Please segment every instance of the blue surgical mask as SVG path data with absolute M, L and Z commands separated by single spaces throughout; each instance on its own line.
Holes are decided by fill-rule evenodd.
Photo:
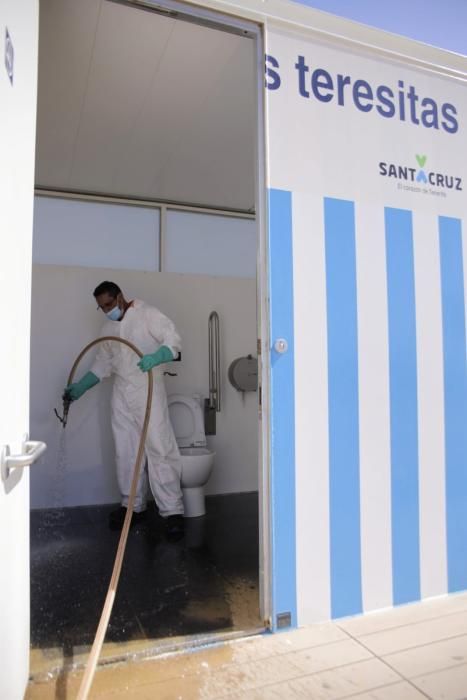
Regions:
M 108 313 L 107 311 L 106 315 L 109 320 L 115 321 L 119 321 L 121 319 L 123 312 L 119 307 L 118 305 L 111 309 Z

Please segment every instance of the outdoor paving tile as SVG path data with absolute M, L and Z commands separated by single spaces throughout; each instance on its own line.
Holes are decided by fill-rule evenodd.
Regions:
M 288 635 L 280 635 L 281 639 L 278 645 L 276 637 L 263 635 L 214 646 L 209 648 L 139 660 L 131 661 L 99 667 L 94 678 L 92 689 L 92 697 L 105 697 L 110 693 L 120 693 L 122 688 L 128 693 L 146 693 L 145 686 L 156 685 L 159 692 L 165 692 L 164 682 L 170 684 L 177 679 L 189 686 L 192 680 L 196 686 L 210 684 L 204 681 L 212 674 L 224 671 L 224 679 L 232 673 L 235 682 L 246 674 L 246 678 L 252 679 L 252 659 L 255 660 L 254 671 L 265 672 L 260 663 L 292 648 L 311 644 L 317 639 L 314 634 L 306 634 L 307 630 L 297 630 Z M 78 689 L 81 675 L 77 673 L 69 673 L 49 682 L 47 687 L 43 684 L 30 685 L 28 689 L 30 699 L 55 698 L 53 688 L 59 684 L 73 695 Z M 331 625 L 325 625 L 321 631 L 320 638 L 328 640 L 342 637 L 340 630 L 333 634 Z M 266 666 L 268 676 L 277 677 L 277 660 Z M 290 669 L 290 663 L 281 660 L 279 678 L 282 679 L 284 669 Z M 300 675 L 299 667 L 294 666 L 292 673 L 285 676 Z M 205 692 L 210 698 L 211 694 L 209 686 Z M 287 643 L 291 635 L 294 643 Z
M 116 689 L 115 688 L 109 689 L 103 688 L 96 692 L 94 690 L 90 696 L 90 700 L 118 700 L 121 698 L 129 698 L 132 700 L 193 700 L 203 698 L 202 690 L 206 680 L 193 676 L 186 678 L 174 678 L 159 682 L 143 685 L 132 685 L 130 681 Z
M 455 595 L 445 596 L 430 600 L 406 605 L 391 609 L 369 613 L 337 621 L 338 626 L 352 636 L 356 637 L 414 623 L 454 614 L 467 610 L 467 592 Z
M 250 677 L 252 659 L 255 659 L 255 671 L 259 661 L 281 655 L 280 663 L 282 668 L 283 660 L 292 662 L 295 668 L 294 674 L 298 675 L 304 671 L 309 673 L 311 668 L 319 670 L 365 658 L 371 655 L 362 646 L 352 640 L 346 639 L 319 647 L 309 647 L 320 639 L 331 640 L 342 636 L 339 630 L 334 635 L 331 625 L 321 626 L 319 633 L 309 634 L 309 630 L 300 630 L 277 637 L 263 635 L 184 654 L 175 654 L 143 661 L 137 664 L 136 682 L 127 680 L 131 676 L 132 664 L 121 664 L 99 669 L 94 682 L 94 692 L 100 692 L 100 688 L 106 688 L 110 677 L 114 684 L 137 685 L 141 686 L 147 683 L 172 679 L 182 675 L 186 679 L 189 675 L 207 676 L 211 673 L 225 672 L 225 677 L 232 673 L 231 667 L 235 667 L 234 676 L 245 673 Z M 304 644 L 306 649 L 299 652 Z M 297 655 L 298 662 L 293 662 Z M 312 653 L 312 661 L 308 660 Z
M 150 659 L 134 663 L 127 663 L 100 669 L 96 675 L 93 686 L 94 693 L 103 692 L 111 686 L 117 688 L 128 686 L 132 689 L 141 686 L 179 679 L 188 681 L 191 677 L 201 678 L 217 672 L 233 663 L 233 655 L 229 645 L 222 645 L 196 652 L 169 655 L 165 657 Z
M 341 700 L 427 700 L 427 696 L 419 691 L 407 682 L 395 683 L 377 688 L 362 693 L 347 695 Z M 275 695 L 265 694 L 265 689 L 260 690 L 251 695 L 241 694 L 229 695 L 227 700 L 277 700 L 281 695 Z M 310 696 L 306 688 L 304 694 L 298 694 L 292 689 L 287 691 L 288 694 L 282 696 L 282 700 L 291 700 L 298 699 L 315 700 L 316 695 Z
M 426 700 L 426 695 L 420 692 L 409 683 L 406 681 L 389 685 L 366 692 L 355 695 L 349 696 L 347 700 Z
M 103 689 L 97 693 L 91 695 L 91 700 L 118 700 L 121 698 L 129 698 L 132 700 L 192 700 L 204 697 L 200 694 L 204 683 L 201 679 L 192 676 L 186 679 L 180 678 L 176 678 L 150 684 L 133 686 L 129 684 L 122 686 L 118 689 L 109 690 Z
M 354 640 L 349 639 L 321 646 L 294 652 L 284 657 L 290 659 L 294 665 L 299 667 L 304 674 L 309 674 L 364 660 L 372 657 L 372 654 L 360 644 Z
M 400 627 L 358 637 L 359 641 L 372 651 L 376 656 L 382 656 L 453 637 L 467 634 L 467 612 L 460 613 Z
M 467 635 L 447 639 L 385 656 L 384 660 L 393 668 L 402 675 L 409 678 L 467 663 Z
M 185 676 L 181 673 L 179 676 L 160 680 L 156 673 L 152 678 L 141 672 L 141 665 L 136 665 L 132 670 L 127 663 L 123 676 L 108 674 L 103 677 L 97 673 L 92 685 L 89 696 L 90 700 L 103 700 L 120 698 L 144 698 L 162 700 L 172 700 L 179 698 L 190 700 L 203 697 L 200 693 L 202 688 L 206 685 L 206 679 L 199 674 Z M 64 679 L 59 678 L 50 683 L 44 684 L 37 683 L 29 687 L 24 700 L 62 700 L 76 697 L 83 674 L 79 674 L 69 674 Z
M 92 698 L 102 700 L 124 698 L 134 698 L 140 700 L 182 700 L 214 700 L 234 692 L 242 692 L 247 697 L 252 697 L 256 686 L 260 686 L 267 682 L 280 681 L 297 675 L 301 672 L 286 660 L 279 665 L 270 659 L 254 663 L 235 666 L 216 672 L 199 672 L 192 675 L 151 682 L 147 679 L 142 681 L 141 677 L 132 678 L 130 673 L 124 683 L 117 688 L 110 688 L 105 685 L 99 688 L 93 688 Z
M 204 684 L 199 696 L 203 700 L 212 700 L 230 693 L 254 690 L 267 684 L 276 683 L 299 677 L 303 672 L 289 660 L 281 657 L 279 662 L 277 658 L 263 659 L 226 668 L 204 677 Z
M 28 685 L 25 693 L 24 700 L 54 700 L 56 697 L 55 688 L 55 684 L 51 682 L 46 683 L 36 683 Z
M 263 648 L 268 648 L 272 653 L 279 654 L 286 653 L 297 650 L 311 648 L 342 640 L 349 639 L 348 635 L 333 623 L 322 623 L 289 631 L 285 631 L 270 635 L 264 635 L 262 643 Z
M 164 664 L 150 663 L 128 664 L 122 665 L 121 669 L 115 667 L 99 670 L 94 680 L 90 697 L 101 700 L 124 697 L 133 698 L 166 700 L 188 699 L 211 700 L 232 691 L 241 689 L 247 691 L 268 682 L 279 681 L 300 675 L 300 670 L 287 660 L 282 660 L 279 665 L 274 659 L 265 659 L 246 664 L 236 665 L 216 669 L 210 665 L 203 653 L 197 666 L 190 666 L 184 670 L 180 664 L 168 669 Z M 79 677 L 69 676 L 66 680 L 66 689 L 67 697 L 74 697 L 79 685 Z M 43 700 L 55 697 L 53 694 L 39 698 Z M 31 700 L 36 700 L 36 696 L 31 694 Z
M 232 663 L 241 663 L 250 661 L 252 656 L 256 658 L 265 658 L 280 655 L 288 654 L 292 652 L 329 644 L 340 641 L 349 639 L 348 635 L 341 630 L 332 623 L 323 623 L 308 627 L 271 634 L 258 635 L 247 639 L 234 641 L 229 644 L 233 654 Z
M 331 670 L 325 671 L 283 682 L 272 684 L 255 689 L 255 693 L 243 696 L 249 700 L 290 700 L 294 699 L 319 700 L 338 700 L 389 684 L 397 682 L 401 680 L 399 676 L 378 659 L 370 659 L 356 664 L 352 664 Z M 242 699 L 242 694 L 234 691 L 219 697 L 225 697 L 229 700 Z
M 425 675 L 412 680 L 412 683 L 433 700 L 465 700 L 467 697 L 467 664 Z
M 89 698 L 93 700 L 233 700 L 352 700 L 467 700 L 467 610 L 453 614 L 450 604 L 442 609 L 450 609 L 449 614 L 364 635 L 357 640 L 350 637 L 337 624 L 327 623 L 272 635 L 264 634 L 197 649 L 104 665 L 97 669 Z M 64 671 L 52 680 L 29 684 L 24 700 L 70 700 L 77 695 L 82 673 Z M 374 654 L 386 654 L 382 659 L 374 658 Z

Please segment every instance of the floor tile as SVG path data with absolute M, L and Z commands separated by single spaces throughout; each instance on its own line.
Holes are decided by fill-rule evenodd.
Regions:
M 448 638 L 467 634 L 467 611 L 454 615 L 450 615 L 418 623 L 395 628 L 359 637 L 359 641 L 377 655 L 381 656 L 442 640 Z
M 208 497 L 206 517 L 187 519 L 185 537 L 180 543 L 168 543 L 165 538 L 164 524 L 152 503 L 146 524 L 130 531 L 116 598 L 106 636 L 104 655 L 114 657 L 128 653 L 125 647 L 115 648 L 120 644 L 150 649 L 158 641 L 183 636 L 247 630 L 262 627 L 259 610 L 258 567 L 258 499 L 256 493 Z M 31 673 L 40 675 L 63 665 L 63 661 L 88 652 L 93 640 L 108 586 L 120 533 L 108 530 L 107 519 L 112 506 L 97 506 L 31 512 L 31 644 L 33 652 L 54 649 L 54 654 L 32 653 L 31 658 Z
M 412 683 L 433 700 L 466 700 L 467 696 L 467 664 L 461 666 L 425 675 L 412 680 Z
M 392 609 L 368 613 L 338 621 L 338 626 L 352 636 L 356 637 L 401 626 L 433 619 L 467 610 L 467 593 L 462 593 L 449 596 L 442 596 L 430 600 L 402 606 Z
M 467 663 L 467 635 L 463 635 L 458 637 L 448 639 L 385 656 L 384 659 L 388 664 L 403 676 L 409 678 Z

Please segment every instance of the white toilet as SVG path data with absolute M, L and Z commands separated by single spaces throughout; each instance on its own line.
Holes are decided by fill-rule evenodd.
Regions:
M 204 428 L 204 418 L 203 411 L 199 396 L 195 395 L 191 397 L 179 394 L 168 395 L 168 406 L 170 418 L 181 456 L 182 470 L 181 483 L 184 501 L 185 517 L 197 517 L 205 514 L 205 502 L 204 487 L 210 477 L 213 466 L 215 453 L 207 449 L 207 443 Z

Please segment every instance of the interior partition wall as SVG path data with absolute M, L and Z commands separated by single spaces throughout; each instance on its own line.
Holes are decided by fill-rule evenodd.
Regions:
M 253 279 L 256 275 L 257 227 L 254 215 L 213 210 L 139 203 L 112 197 L 58 196 L 50 192 L 37 195 L 35 199 L 34 219 L 33 260 L 35 264 L 63 265 L 156 271 Z

